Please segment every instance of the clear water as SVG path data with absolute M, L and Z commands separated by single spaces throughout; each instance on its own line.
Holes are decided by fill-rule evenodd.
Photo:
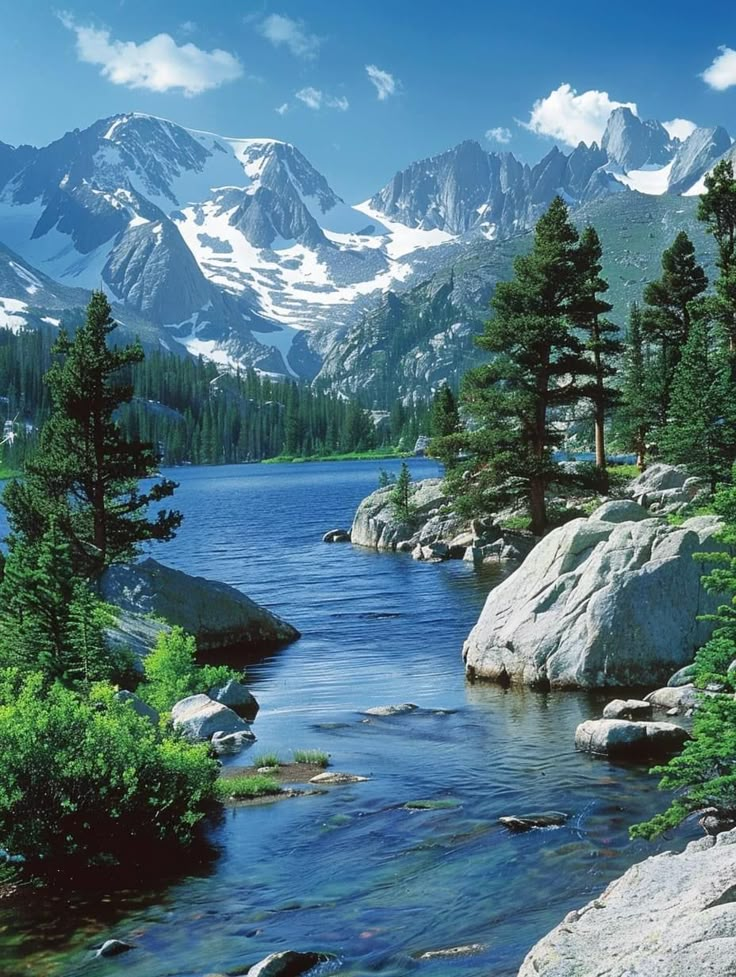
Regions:
M 575 724 L 601 712 L 603 696 L 505 690 L 464 680 L 460 649 L 499 573 L 478 571 L 461 561 L 427 566 L 410 558 L 320 542 L 325 530 L 349 526 L 357 502 L 376 486 L 378 469 L 393 463 L 360 462 L 180 469 L 177 503 L 187 517 L 178 539 L 155 554 L 183 570 L 227 581 L 279 613 L 304 633 L 299 642 L 249 666 L 249 682 L 262 707 L 256 722 L 256 752 L 315 748 L 331 753 L 333 769 L 370 776 L 369 782 L 330 789 L 330 793 L 229 810 L 210 833 L 218 854 L 203 867 L 183 856 L 180 877 L 128 891 L 111 884 L 108 893 L 33 893 L 25 903 L 0 904 L 0 972 L 4 977 L 119 973 L 131 977 L 191 977 L 239 969 L 280 948 L 318 949 L 338 955 L 341 975 L 507 977 L 514 974 L 531 945 L 573 908 L 585 902 L 628 866 L 656 849 L 627 839 L 627 825 L 650 815 L 666 801 L 642 768 L 616 766 L 574 752 Z M 499 815 L 557 809 L 572 815 L 563 827 L 513 836 L 495 822 Z M 467 943 L 483 943 L 484 951 L 475 957 L 416 962 L 412 954 Z M 90 961 L 89 949 L 110 936 L 132 941 L 137 949 L 111 961 Z M 365 707 L 410 701 L 422 708 L 417 713 L 365 722 Z M 432 811 L 408 811 L 403 804 L 416 799 L 452 799 L 456 807 Z M 431 461 L 412 463 L 416 478 L 438 473 Z

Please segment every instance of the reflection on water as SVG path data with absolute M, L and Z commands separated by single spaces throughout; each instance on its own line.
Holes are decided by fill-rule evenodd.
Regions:
M 262 706 L 255 727 L 258 752 L 315 748 L 331 753 L 333 768 L 370 776 L 370 781 L 264 806 L 230 810 L 210 834 L 221 855 L 209 864 L 196 866 L 183 857 L 182 877 L 132 891 L 111 890 L 99 896 L 34 894 L 23 906 L 0 910 L 0 956 L 3 975 L 124 974 L 134 977 L 186 976 L 237 970 L 283 947 L 327 950 L 339 956 L 341 974 L 405 975 L 418 969 L 412 955 L 444 946 L 481 942 L 486 949 L 472 959 L 422 961 L 423 976 L 504 977 L 514 974 L 530 945 L 564 916 L 653 847 L 627 839 L 627 827 L 662 804 L 644 770 L 616 766 L 575 753 L 571 744 L 576 723 L 601 711 L 602 696 L 521 691 L 464 682 L 460 648 L 490 589 L 500 578 L 497 568 L 480 573 L 462 561 L 433 565 L 320 540 L 326 530 L 349 525 L 356 505 L 376 484 L 378 463 L 299 465 L 179 470 L 178 504 L 187 517 L 179 538 L 156 555 L 189 572 L 226 580 L 278 612 L 303 632 L 302 640 L 249 665 L 249 682 Z M 547 809 L 566 811 L 571 819 L 562 827 L 513 836 L 495 822 L 500 815 Z M 134 942 L 137 949 L 113 961 L 88 961 L 88 949 L 111 935 Z M 362 714 L 370 706 L 407 701 L 421 708 L 410 715 L 370 719 Z M 438 810 L 408 810 L 405 803 L 417 799 L 447 799 L 455 805 Z M 412 464 L 418 478 L 437 473 L 431 461 Z

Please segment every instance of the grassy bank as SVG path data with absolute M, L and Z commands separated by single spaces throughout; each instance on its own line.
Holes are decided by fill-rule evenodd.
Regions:
M 0 465 L 0 480 L 4 480 L 16 477 L 21 473 L 17 471 Z
M 322 455 L 300 456 L 281 455 L 263 460 L 262 464 L 291 463 L 301 463 L 335 461 L 385 460 L 412 457 L 412 452 L 402 452 L 395 449 L 374 449 L 369 451 L 326 454 Z

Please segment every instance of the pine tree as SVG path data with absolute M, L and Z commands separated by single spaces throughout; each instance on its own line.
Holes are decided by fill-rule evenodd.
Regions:
M 582 233 L 577 255 L 580 276 L 579 291 L 572 312 L 575 325 L 586 334 L 585 347 L 592 360 L 590 381 L 581 386 L 581 393 L 593 403 L 596 465 L 602 474 L 606 469 L 605 430 L 606 414 L 617 401 L 617 392 L 607 381 L 617 372 L 612 360 L 623 351 L 623 345 L 617 338 L 618 328 L 604 317 L 612 310 L 612 305 L 601 297 L 608 291 L 608 283 L 601 277 L 602 267 L 602 247 L 596 229 L 589 226 Z
M 670 247 L 662 253 L 662 276 L 656 281 L 649 283 L 644 290 L 644 308 L 642 316 L 642 324 L 645 335 L 658 344 L 660 360 L 660 374 L 658 400 L 660 424 L 665 424 L 670 398 L 670 389 L 674 372 L 689 334 L 691 326 L 694 302 L 705 290 L 708 284 L 706 275 L 696 259 L 694 247 L 687 234 L 681 230 Z
M 429 454 L 443 462 L 448 471 L 456 464 L 457 456 L 457 435 L 461 428 L 459 412 L 457 402 L 450 387 L 444 384 L 436 392 L 432 402 L 430 418 L 430 431 L 432 438 L 429 450 Z
M 151 445 L 125 438 L 115 417 L 118 408 L 132 399 L 132 386 L 120 381 L 120 372 L 143 360 L 141 345 L 110 348 L 107 339 L 115 327 L 106 295 L 96 291 L 88 305 L 86 321 L 72 338 L 62 330 L 53 350 L 57 358 L 46 377 L 53 404 L 52 414 L 42 430 L 38 451 L 23 480 L 10 483 L 3 498 L 12 530 L 30 543 L 38 541 L 48 529 L 52 517 L 71 544 L 74 566 L 93 576 L 113 561 L 130 558 L 140 543 L 151 539 L 166 540 L 172 537 L 181 520 L 180 513 L 161 510 L 153 520 L 146 517 L 146 508 L 170 496 L 177 485 L 165 478 L 141 493 L 137 480 L 154 476 L 158 462 Z
M 698 218 L 706 224 L 716 243 L 719 275 L 715 283 L 715 298 L 714 311 L 723 331 L 731 354 L 736 353 L 736 182 L 732 160 L 720 160 L 705 179 L 706 192 L 700 198 Z
M 492 361 L 466 374 L 462 392 L 464 406 L 480 427 L 462 438 L 464 448 L 474 456 L 459 489 L 493 506 L 505 495 L 521 490 L 528 503 L 533 533 L 541 534 L 547 529 L 546 488 L 560 472 L 553 459 L 553 450 L 562 438 L 553 425 L 553 411 L 574 404 L 581 394 L 576 376 L 588 374 L 583 345 L 570 326 L 569 313 L 577 297 L 578 276 L 576 251 L 578 238 L 563 201 L 558 196 L 538 222 L 531 252 L 514 260 L 514 280 L 498 284 L 492 302 L 494 313 L 478 343 L 495 357 Z
M 647 448 L 647 442 L 650 432 L 656 423 L 656 407 L 652 374 L 647 348 L 642 335 L 641 320 L 641 312 L 635 304 L 630 309 L 629 323 L 625 348 L 621 394 L 620 422 L 623 429 L 623 435 L 628 447 L 635 451 L 640 472 L 644 470 Z
M 410 522 L 413 514 L 413 508 L 411 500 L 411 476 L 410 471 L 406 462 L 402 462 L 400 471 L 397 477 L 393 488 L 389 496 L 389 502 L 397 519 L 404 523 Z
M 695 319 L 673 378 L 670 408 L 667 423 L 660 433 L 659 446 L 664 459 L 670 463 L 687 465 L 690 472 L 707 480 L 713 492 L 717 484 L 728 477 L 736 454 L 736 385 L 732 382 L 729 358 L 725 350 L 714 348 L 705 316 Z

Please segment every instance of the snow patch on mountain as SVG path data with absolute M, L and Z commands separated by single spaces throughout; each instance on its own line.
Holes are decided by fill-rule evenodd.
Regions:
M 646 195 L 660 195 L 667 192 L 673 163 L 671 161 L 663 166 L 645 166 L 641 169 L 625 171 L 609 170 L 616 179 L 631 189 Z
M 0 328 L 8 329 L 16 333 L 25 328 L 27 324 L 27 320 L 24 314 L 28 312 L 28 305 L 22 301 L 10 298 L 0 298 Z

